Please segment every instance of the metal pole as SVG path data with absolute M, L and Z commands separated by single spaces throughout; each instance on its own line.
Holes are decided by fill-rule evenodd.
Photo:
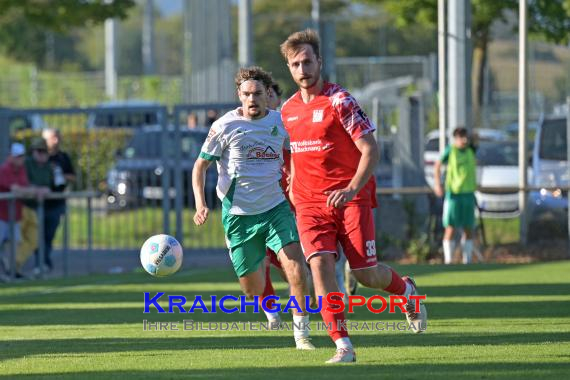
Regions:
M 447 98 L 446 63 L 446 51 L 447 47 L 446 24 L 446 4 L 445 0 L 438 0 L 438 77 L 439 99 L 439 151 L 442 155 L 446 146 L 447 118 Z
M 154 0 L 146 0 L 144 7 L 143 29 L 142 34 L 142 53 L 144 73 L 146 75 L 152 75 L 155 73 L 154 56 Z
M 174 181 L 176 191 L 175 204 L 175 237 L 183 246 L 183 227 L 182 214 L 184 197 L 189 196 L 183 192 L 183 171 L 181 165 L 182 156 L 181 147 L 181 132 L 180 128 L 175 128 L 175 146 Z M 179 107 L 175 107 L 174 112 L 174 120 L 176 121 L 180 120 L 180 117 L 183 112 Z M 193 112 L 189 109 L 187 115 Z
M 112 19 L 107 19 L 105 22 L 105 80 L 106 96 L 111 99 L 116 99 L 117 95 L 117 91 L 116 50 L 115 46 L 116 38 L 116 20 Z M 112 3 L 113 0 L 106 0 L 106 3 Z
M 379 120 L 380 105 L 378 97 L 374 97 L 372 100 L 372 120 L 374 124 L 376 127 L 377 134 L 379 134 L 380 133 Z
M 191 0 L 184 0 L 183 3 L 183 55 L 183 103 L 189 103 L 191 98 L 191 42 L 192 38 L 191 25 L 191 21 L 190 4 Z
M 170 192 L 171 184 L 171 171 L 173 167 L 172 163 L 173 157 L 170 152 L 172 148 L 170 142 L 177 144 L 181 144 L 181 140 L 175 141 L 170 140 L 172 136 L 169 136 L 166 107 L 160 111 L 161 118 L 160 122 L 162 129 L 161 138 L 162 150 L 162 161 L 163 171 L 161 180 L 162 184 L 163 198 L 162 196 L 163 218 L 163 230 L 165 234 L 170 234 L 170 212 L 171 196 Z M 175 121 L 175 130 L 179 129 L 178 121 Z
M 568 95 L 566 105 L 567 103 L 566 121 L 567 119 L 567 160 L 566 158 L 567 165 L 568 177 L 570 180 L 570 97 Z M 569 251 L 570 255 L 570 191 L 567 191 L 566 194 L 568 202 L 568 233 Z M 565 185 L 569 187 L 570 182 Z
M 16 214 L 15 210 L 16 202 L 15 198 L 11 198 L 9 202 L 9 217 L 10 239 L 10 259 L 9 266 L 10 264 L 9 272 L 9 276 L 11 280 L 15 280 L 15 268 L 16 246 Z
M 320 35 L 320 0 L 312 0 L 312 7 L 311 12 L 312 26 L 315 31 Z
M 38 229 L 38 247 L 39 269 L 39 278 L 44 278 L 45 272 L 45 221 L 45 217 L 44 198 L 39 198 L 37 207 Z
M 527 157 L 527 99 L 528 71 L 527 48 L 527 0 L 519 0 L 519 92 L 518 96 L 519 104 L 518 116 L 519 134 L 519 189 L 520 187 L 519 196 L 520 224 L 520 243 L 524 245 L 527 241 L 527 226 L 526 203 L 527 169 L 528 162 Z
M 63 223 L 63 265 L 64 277 L 68 277 L 69 271 L 69 257 L 68 253 L 69 243 L 69 228 L 68 217 L 67 206 L 65 209 Z
M 468 110 L 470 106 L 470 90 L 471 74 L 468 69 L 469 68 L 468 57 L 470 57 L 469 50 L 469 40 L 467 22 L 470 18 L 469 16 L 470 4 L 468 0 L 457 0 L 448 2 L 448 29 L 447 33 L 448 43 L 448 52 L 447 56 L 448 62 L 448 106 L 449 112 L 448 119 L 449 137 L 451 130 L 459 126 L 463 126 L 467 128 L 471 128 Z
M 86 263 L 87 273 L 90 274 L 92 273 L 91 259 L 93 238 L 92 203 L 92 199 L 91 194 L 87 199 L 87 252 Z
M 252 13 L 251 0 L 240 0 L 239 3 L 239 65 L 243 67 L 251 65 L 253 61 L 252 40 Z

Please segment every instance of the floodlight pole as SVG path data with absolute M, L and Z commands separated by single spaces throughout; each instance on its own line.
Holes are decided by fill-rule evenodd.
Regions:
M 244 67 L 251 65 L 253 62 L 252 39 L 252 13 L 251 0 L 240 0 L 238 13 L 239 13 L 239 66 Z
M 116 29 L 117 21 L 112 18 L 105 20 L 105 84 L 106 96 L 110 99 L 117 99 L 117 74 L 116 51 Z M 106 0 L 105 2 L 109 4 L 113 2 L 113 0 Z
M 528 17 L 527 13 L 528 9 L 527 0 L 519 0 L 519 84 L 518 103 L 519 147 L 519 155 L 518 159 L 519 163 L 519 199 L 520 221 L 520 244 L 527 244 L 527 235 L 528 231 L 526 210 L 527 192 L 526 194 L 527 180 L 527 168 L 528 164 L 527 151 L 527 107 L 528 75 L 527 38 L 528 31 L 527 26 L 527 21 Z
M 448 136 L 451 135 L 451 131 L 456 128 L 462 126 L 470 130 L 472 129 L 471 120 L 471 20 L 471 4 L 470 0 L 454 0 L 448 2 L 447 17 L 448 30 L 447 28 L 448 52 L 447 56 L 448 64 L 448 91 L 447 95 L 448 105 Z
M 567 131 L 567 160 L 566 158 L 567 164 L 567 175 L 570 180 L 570 97 L 568 95 L 566 103 L 566 109 Z M 569 248 L 568 252 L 570 256 L 570 191 L 567 191 L 568 209 L 568 236 Z M 566 185 L 568 186 L 570 183 L 570 181 Z
M 312 6 L 311 15 L 312 23 L 312 27 L 317 33 L 320 37 L 320 0 L 312 0 Z
M 144 75 L 151 75 L 155 74 L 154 46 L 155 48 L 154 39 L 154 0 L 146 0 L 144 7 L 143 27 L 142 36 L 142 52 Z
M 447 120 L 447 98 L 446 63 L 446 51 L 447 47 L 446 40 L 446 0 L 438 0 L 438 71 L 439 113 L 439 151 L 442 155 L 446 146 Z

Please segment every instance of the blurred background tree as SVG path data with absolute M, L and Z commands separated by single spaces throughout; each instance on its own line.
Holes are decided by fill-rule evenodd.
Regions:
M 64 67 L 69 68 L 74 66 L 78 69 L 89 69 L 88 61 L 76 52 L 80 39 L 72 32 L 79 28 L 89 28 L 102 23 L 108 18 L 114 18 L 124 19 L 127 15 L 127 11 L 135 5 L 135 0 L 124 0 L 107 3 L 103 0 L 79 1 L 57 0 L 53 1 L 33 0 L 2 0 L 0 4 L 0 52 L 19 61 L 35 64 L 38 68 L 54 70 Z
M 480 117 L 480 112 L 482 104 L 484 89 L 484 72 L 488 56 L 488 46 L 492 39 L 491 28 L 496 21 L 506 22 L 509 13 L 518 12 L 519 0 L 471 0 L 472 14 L 472 28 L 471 26 L 473 49 L 472 68 L 473 98 L 473 113 L 476 126 Z M 529 32 L 533 37 L 543 39 L 550 42 L 566 44 L 570 43 L 570 0 L 529 0 Z M 383 5 L 388 13 L 392 14 L 397 26 L 405 29 L 418 24 L 433 28 L 437 27 L 437 0 L 364 0 L 369 3 Z

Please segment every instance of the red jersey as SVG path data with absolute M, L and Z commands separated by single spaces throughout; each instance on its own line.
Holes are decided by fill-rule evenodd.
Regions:
M 15 184 L 23 187 L 28 186 L 28 181 L 24 165 L 23 167 L 17 167 L 7 162 L 0 166 L 0 192 L 11 192 L 11 186 Z M 0 220 L 9 221 L 9 201 L 0 201 Z M 16 221 L 20 221 L 22 217 L 22 205 L 21 201 L 15 201 L 15 215 Z
M 296 207 L 326 204 L 327 196 L 324 191 L 346 188 L 356 173 L 361 155 L 354 142 L 364 135 L 375 131 L 375 127 L 352 96 L 344 89 L 337 84 L 325 82 L 321 93 L 306 105 L 299 91 L 286 101 L 281 110 L 283 123 L 290 137 L 295 179 L 293 183 L 293 191 Z M 348 205 L 361 205 L 376 206 L 376 188 L 375 179 L 372 175 L 367 183 Z

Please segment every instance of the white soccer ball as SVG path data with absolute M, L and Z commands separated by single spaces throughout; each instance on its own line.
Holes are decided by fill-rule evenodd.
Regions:
M 179 270 L 182 264 L 183 256 L 183 251 L 181 245 L 174 237 L 164 234 L 159 234 L 151 237 L 146 240 L 143 245 L 140 252 L 140 258 L 143 268 L 150 274 L 154 276 L 161 277 L 172 275 Z

